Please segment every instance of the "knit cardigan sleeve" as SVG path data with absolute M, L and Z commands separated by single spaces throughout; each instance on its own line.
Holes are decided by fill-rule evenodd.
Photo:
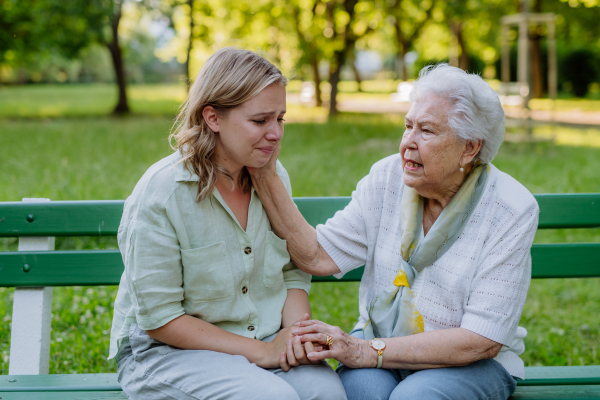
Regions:
M 534 198 L 527 192 L 517 200 L 522 204 L 517 207 L 511 207 L 510 203 L 499 201 L 495 204 L 495 215 L 491 230 L 485 239 L 481 254 L 481 258 L 471 284 L 470 292 L 460 326 L 509 347 L 516 332 L 524 305 L 531 278 L 531 256 L 530 252 L 538 224 L 539 208 Z

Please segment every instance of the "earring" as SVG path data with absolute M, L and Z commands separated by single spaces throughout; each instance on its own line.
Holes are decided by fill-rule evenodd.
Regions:
M 460 169 L 459 168 L 460 172 L 464 172 L 464 168 L 463 168 L 461 163 L 459 163 Z

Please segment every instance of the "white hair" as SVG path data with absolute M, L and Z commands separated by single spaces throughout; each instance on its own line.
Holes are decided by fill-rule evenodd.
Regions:
M 497 93 L 479 76 L 475 74 L 469 74 L 461 69 L 443 63 L 441 64 L 427 66 L 420 71 L 418 80 L 415 81 L 410 96 L 410 103 L 414 102 L 425 95 L 434 94 L 449 100 L 451 107 L 448 117 L 448 124 L 455 135 L 467 140 L 482 140 L 482 147 L 475 159 L 487 163 L 491 162 L 496 155 L 504 139 L 505 127 L 505 116 Z

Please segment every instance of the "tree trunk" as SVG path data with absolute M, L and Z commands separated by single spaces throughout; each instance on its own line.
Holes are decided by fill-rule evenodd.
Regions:
M 398 80 L 399 79 L 404 82 L 407 78 L 406 66 L 404 61 L 404 57 L 406 52 L 407 47 L 404 42 L 404 35 L 401 29 L 400 22 L 397 16 L 394 25 L 395 30 L 396 34 L 397 50 L 397 70 L 396 72 Z
M 452 23 L 452 30 L 457 40 L 459 46 L 460 52 L 458 63 L 458 67 L 466 71 L 469 69 L 469 61 L 470 63 L 468 52 L 466 48 L 466 45 L 462 31 L 462 22 Z
M 402 81 L 406 81 L 407 79 L 407 75 L 406 64 L 404 60 L 406 54 L 404 45 L 398 50 L 397 55 L 397 79 L 401 80 Z
M 530 41 L 529 41 L 531 52 L 531 77 L 532 91 L 531 93 L 533 98 L 542 98 L 544 95 L 543 75 L 541 59 L 541 49 L 540 42 L 541 37 L 537 33 L 530 36 Z
M 335 117 L 338 113 L 337 104 L 338 84 L 340 80 L 340 76 L 341 70 L 345 63 L 349 52 L 351 51 L 355 51 L 354 47 L 357 39 L 354 35 L 350 27 L 354 18 L 356 5 L 359 0 L 343 0 L 343 7 L 348 15 L 349 18 L 346 25 L 344 35 L 344 44 L 342 49 L 334 52 L 333 61 L 333 69 L 330 75 L 331 91 L 329 109 L 329 118 Z M 330 14 L 330 20 L 335 32 L 335 24 L 333 14 Z
M 26 82 L 27 84 L 27 76 L 25 71 L 23 68 L 19 67 L 17 77 L 17 83 L 20 85 L 24 85 Z
M 329 118 L 336 116 L 338 113 L 337 105 L 338 83 L 339 83 L 341 70 L 344 64 L 346 57 L 345 51 L 343 50 L 341 51 L 335 51 L 334 57 L 336 64 L 334 68 L 330 74 L 330 81 L 331 89 L 329 109 Z
M 119 4 L 116 9 L 115 14 L 111 22 L 112 36 L 112 41 L 106 44 L 110 52 L 113 63 L 113 65 L 118 86 L 118 94 L 119 92 L 118 102 L 112 114 L 125 114 L 130 112 L 127 99 L 126 86 L 126 79 L 121 47 L 120 48 L 118 30 L 121 17 L 121 4 Z
M 311 58 L 311 64 L 313 71 L 315 90 L 316 107 L 322 107 L 322 96 L 320 86 L 321 80 L 319 71 L 318 58 L 316 54 L 313 54 Z
M 358 88 L 358 92 L 362 92 L 362 87 L 361 89 L 362 81 L 362 80 L 359 72 L 356 66 L 356 58 L 353 54 L 351 61 L 352 68 Z
M 544 84 L 543 77 L 541 43 L 541 36 L 536 32 L 529 35 L 529 44 L 531 51 L 531 81 L 532 89 L 531 93 L 533 98 L 542 98 L 544 95 Z M 536 0 L 533 6 L 533 13 L 541 13 L 541 0 Z
M 194 21 L 193 14 L 194 0 L 188 0 L 188 5 L 190 9 L 190 20 L 189 27 L 190 31 L 186 58 L 185 65 L 186 82 L 188 91 L 191 84 L 191 78 L 190 63 L 190 59 L 193 47 L 193 39 Z

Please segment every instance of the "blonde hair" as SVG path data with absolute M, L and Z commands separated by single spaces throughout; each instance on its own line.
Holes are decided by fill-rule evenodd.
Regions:
M 267 86 L 274 83 L 287 84 L 287 78 L 283 76 L 280 70 L 262 56 L 251 51 L 227 47 L 215 52 L 204 65 L 190 89 L 187 97 L 181 107 L 169 138 L 170 144 L 175 138 L 176 146 L 182 154 L 182 161 L 187 169 L 199 177 L 197 197 L 196 201 L 201 201 L 212 193 L 219 174 L 223 174 L 233 180 L 232 175 L 222 166 L 215 161 L 216 134 L 209 127 L 203 117 L 202 112 L 206 106 L 212 106 L 219 117 L 226 117 L 228 112 L 257 95 Z M 239 183 L 244 194 L 251 190 L 252 184 L 247 168 L 243 168 L 239 178 Z

